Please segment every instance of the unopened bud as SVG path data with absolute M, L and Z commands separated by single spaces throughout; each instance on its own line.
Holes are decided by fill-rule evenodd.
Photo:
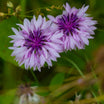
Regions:
M 54 9 L 56 7 L 53 5 L 49 8 Z
M 46 11 L 51 11 L 51 9 L 47 8 L 46 7 Z
M 3 17 L 5 14 L 2 12 L 0 12 L 0 16 Z
M 21 11 L 21 6 L 19 4 L 16 8 L 16 13 L 20 11 Z
M 10 1 L 7 2 L 7 7 L 12 8 L 14 7 L 13 3 Z
M 16 14 L 14 11 L 13 13 L 12 13 L 14 17 Z

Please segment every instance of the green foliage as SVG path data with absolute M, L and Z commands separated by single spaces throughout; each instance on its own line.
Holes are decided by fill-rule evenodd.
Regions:
M 61 86 L 64 80 L 65 74 L 63 73 L 59 73 L 55 75 L 52 79 L 50 83 L 50 87 L 49 85 L 50 90 L 54 90 Z
M 9 91 L 4 94 L 0 95 L 0 104 L 9 104 L 13 103 L 13 102 L 15 95 L 16 90 L 11 90 Z
M 13 45 L 9 43 L 11 42 L 10 41 L 11 39 L 7 36 L 13 35 L 14 34 L 11 29 L 11 27 L 16 27 L 16 23 L 19 23 L 19 21 L 16 17 L 12 16 L 13 17 L 10 17 L 7 19 L 1 22 L 0 23 L 0 57 L 6 61 L 10 62 L 16 65 L 16 62 L 14 61 L 14 57 L 11 57 L 11 52 L 13 52 L 9 49 L 7 48 Z
M 36 93 L 41 96 L 48 96 L 49 92 L 50 91 L 46 90 L 48 91 L 44 90 Z
M 21 0 L 21 17 L 23 18 L 25 14 L 26 10 L 26 0 Z
M 57 64 L 62 66 L 66 66 L 73 67 L 73 65 L 69 62 L 66 60 L 66 58 L 71 60 L 75 62 L 79 67 L 82 71 L 83 69 L 83 68 L 85 65 L 85 54 L 84 52 L 83 54 L 84 50 L 76 50 L 74 51 L 73 49 L 72 51 L 64 52 L 66 53 L 61 53 L 61 58 L 59 59 L 58 60 Z

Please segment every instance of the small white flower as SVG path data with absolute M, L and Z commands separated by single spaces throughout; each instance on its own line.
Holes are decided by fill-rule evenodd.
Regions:
M 20 99 L 19 104 L 39 104 L 40 102 L 40 97 L 36 94 L 34 93 L 33 95 L 27 94 L 29 95 L 25 95 L 25 94 L 20 96 Z

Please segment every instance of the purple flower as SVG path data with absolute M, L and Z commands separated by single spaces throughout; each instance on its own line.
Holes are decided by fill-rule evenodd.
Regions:
M 60 37 L 63 35 L 57 34 L 52 35 L 54 34 L 50 31 L 52 30 L 51 23 L 50 21 L 46 21 L 46 19 L 45 17 L 43 18 L 39 15 L 38 19 L 36 21 L 35 15 L 33 18 L 31 21 L 31 23 L 28 19 L 24 19 L 24 23 L 23 25 L 19 24 L 16 25 L 19 25 L 21 29 L 18 30 L 14 28 L 12 28 L 13 32 L 17 35 L 14 35 L 8 36 L 13 39 L 11 42 L 12 44 L 13 42 L 13 47 L 11 47 L 9 48 L 14 50 L 13 51 L 12 56 L 16 56 L 16 61 L 18 61 L 20 66 L 23 64 L 25 64 L 25 68 L 28 69 L 29 67 L 31 68 L 33 67 L 34 71 L 37 67 L 40 72 L 42 66 L 44 66 L 45 62 L 49 65 L 47 66 L 52 66 L 52 64 L 51 60 L 56 61 L 56 58 L 61 56 L 59 54 L 62 50 L 62 41 L 60 41 Z
M 74 8 L 76 7 L 71 8 L 67 2 L 65 6 L 64 4 L 65 11 L 63 11 L 63 14 L 56 17 L 56 18 L 52 16 L 48 15 L 48 17 L 53 23 L 53 27 L 55 32 L 62 34 L 64 35 L 61 38 L 62 42 L 63 40 L 63 44 L 64 50 L 67 50 L 76 49 L 76 46 L 78 49 L 82 49 L 85 47 L 85 43 L 87 45 L 89 44 L 89 40 L 87 39 L 93 39 L 93 36 L 92 38 L 91 34 L 93 35 L 96 28 L 94 25 L 98 22 L 91 19 L 93 19 L 92 17 L 88 17 L 88 15 L 84 12 L 86 12 L 89 6 L 84 7 L 84 6 L 80 9 Z

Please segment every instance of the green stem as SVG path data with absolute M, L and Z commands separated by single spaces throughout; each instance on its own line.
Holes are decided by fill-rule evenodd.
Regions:
M 32 71 L 34 70 L 30 70 L 36 82 L 39 84 L 39 82 L 34 72 Z
M 96 94 L 91 90 L 91 92 L 95 99 L 97 98 Z M 97 99 L 97 104 L 100 104 L 98 100 Z
M 65 59 L 73 65 L 78 71 L 83 78 L 85 77 L 81 70 L 80 69 L 76 64 L 75 62 L 70 59 L 66 58 Z M 93 95 L 95 98 L 96 99 L 97 98 L 95 93 L 91 90 L 90 90 Z M 98 100 L 97 99 L 97 103 L 100 104 Z M 86 56 L 86 58 L 87 58 L 87 57 Z M 96 77 L 95 76 L 95 78 L 96 78 Z
M 95 78 L 97 79 L 97 77 L 94 71 L 94 67 L 92 66 L 91 65 L 91 69 Z M 86 54 L 85 55 L 85 59 L 88 64 L 89 60 Z
M 77 70 L 83 78 L 85 77 L 81 70 L 80 69 L 75 62 L 70 59 L 66 58 L 65 59 L 73 65 Z
M 21 3 L 21 18 L 24 18 L 22 15 L 25 15 L 26 9 L 26 0 L 21 0 L 20 4 Z

